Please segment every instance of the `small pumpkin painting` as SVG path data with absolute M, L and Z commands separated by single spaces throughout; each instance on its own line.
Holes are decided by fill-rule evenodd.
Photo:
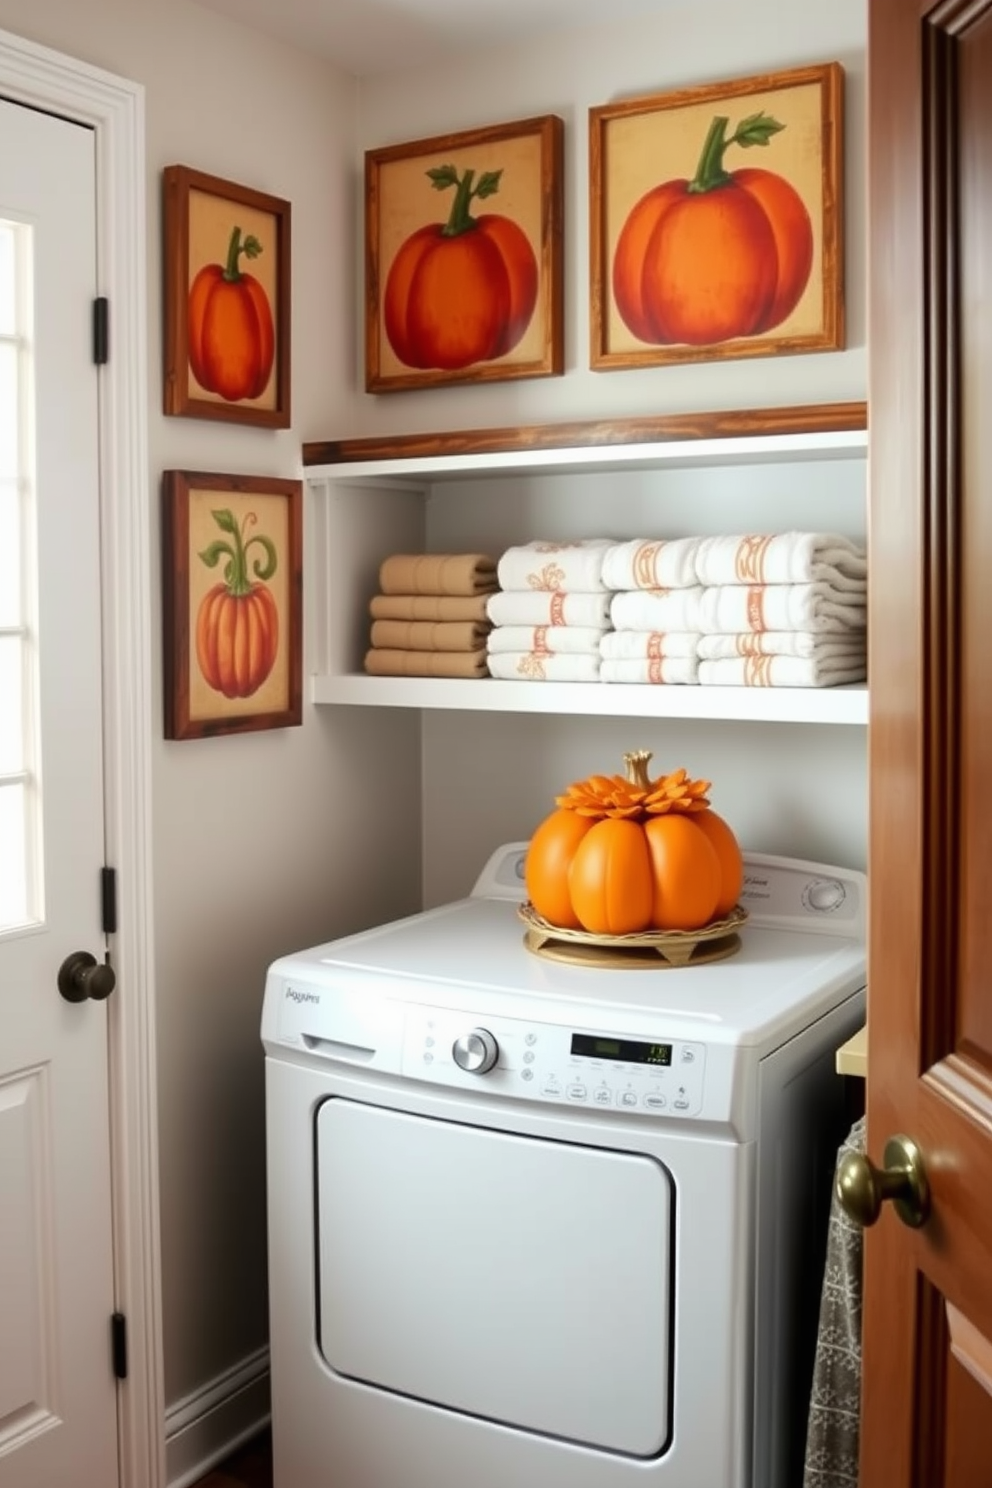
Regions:
M 525 864 L 525 883 L 532 909 L 552 926 L 607 937 L 653 931 L 693 931 L 723 919 L 735 908 L 743 883 L 743 856 L 731 826 L 710 807 L 707 781 L 690 779 L 683 768 L 651 779 L 648 772 L 651 753 L 639 751 L 624 755 L 627 775 L 593 776 L 570 785 L 557 800 L 557 808 L 536 829 L 529 844 Z
M 166 737 L 178 739 L 300 724 L 302 717 L 302 597 L 301 482 L 277 478 L 166 471 L 163 483 L 165 525 L 163 549 Z
M 271 409 L 275 404 L 275 365 L 276 243 L 273 220 L 266 213 L 194 190 L 190 196 L 190 281 L 187 304 L 188 346 L 192 396 Z
M 399 390 L 445 382 L 486 381 L 545 375 L 561 370 L 561 120 L 550 116 L 366 153 L 366 387 L 371 391 Z
M 841 68 L 831 64 L 724 85 L 712 85 L 592 111 L 594 173 L 592 192 L 599 223 L 594 225 L 593 302 L 603 313 L 593 328 L 593 365 L 605 368 L 834 348 L 844 344 L 839 184 Z
M 164 288 L 164 410 L 168 414 L 275 428 L 290 426 L 291 205 L 288 201 L 180 164 L 163 170 Z

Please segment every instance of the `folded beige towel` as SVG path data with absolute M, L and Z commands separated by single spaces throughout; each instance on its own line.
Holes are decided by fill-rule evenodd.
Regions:
M 641 660 L 668 657 L 686 658 L 695 656 L 702 638 L 694 632 L 668 632 L 624 630 L 605 632 L 600 642 L 600 654 L 603 659 Z
M 609 623 L 610 594 L 606 593 L 552 593 L 514 591 L 496 593 L 489 596 L 487 604 L 487 616 L 496 625 L 556 626 L 570 625 L 606 628 Z
M 537 541 L 507 549 L 499 560 L 497 568 L 499 587 L 505 591 L 529 591 L 593 592 L 606 588 L 602 578 L 603 559 L 614 540 L 608 537 L 567 542 Z
M 609 608 L 614 629 L 652 630 L 731 634 L 772 630 L 823 632 L 864 630 L 868 621 L 864 603 L 825 583 L 767 585 L 726 585 L 664 590 L 626 591 L 614 594 Z
M 508 680 L 547 681 L 595 681 L 599 680 L 600 662 L 598 654 L 579 654 L 553 655 L 534 652 L 489 653 L 489 671 L 493 677 Z
M 439 652 L 396 649 L 373 648 L 366 653 L 364 665 L 367 673 L 379 676 L 408 676 L 462 678 L 480 678 L 487 676 L 487 663 L 485 649 L 472 652 Z
M 637 539 L 613 545 L 604 556 L 602 575 L 604 584 L 610 590 L 652 589 L 694 586 L 699 581 L 696 574 L 695 555 L 702 538 L 689 537 L 671 540 Z
M 775 631 L 706 635 L 698 636 L 698 654 L 701 660 L 715 660 L 733 657 L 769 655 L 784 655 L 802 657 L 863 659 L 866 653 L 867 631 L 852 630 L 820 633 Z
M 695 684 L 698 680 L 698 663 L 694 657 L 676 657 L 657 656 L 645 658 L 610 658 L 601 660 L 600 681 L 610 683 Z
M 699 662 L 699 682 L 704 685 L 762 687 L 826 687 L 864 681 L 867 675 L 867 662 L 840 658 L 834 661 L 792 656 L 754 656 L 749 657 Z
M 428 554 L 414 555 L 396 554 L 383 560 L 379 572 L 380 590 L 385 594 L 473 595 L 490 592 L 496 588 L 496 562 L 485 554 L 467 553 L 463 554 Z
M 536 652 L 544 654 L 580 653 L 599 654 L 600 641 L 606 633 L 602 628 L 564 625 L 535 627 L 509 625 L 492 627 L 487 638 L 488 652 Z
M 486 615 L 487 592 L 470 596 L 438 595 L 374 595 L 369 604 L 369 613 L 373 619 L 384 619 L 449 622 L 462 621 L 485 621 Z
M 444 622 L 389 620 L 374 620 L 371 627 L 371 645 L 377 648 L 423 651 L 462 652 L 476 651 L 484 646 L 487 633 L 490 628 L 487 622 Z
M 705 585 L 741 584 L 788 584 L 826 581 L 838 588 L 863 593 L 867 582 L 867 553 L 845 537 L 833 534 L 791 531 L 767 535 L 716 536 L 699 539 L 695 556 L 696 582 Z

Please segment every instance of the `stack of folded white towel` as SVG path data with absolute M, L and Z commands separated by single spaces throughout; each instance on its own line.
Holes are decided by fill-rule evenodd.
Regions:
M 493 626 L 487 637 L 488 669 L 493 678 L 544 681 L 599 681 L 601 641 L 609 628 L 610 592 L 603 576 L 603 559 L 615 540 L 599 538 L 564 542 L 536 541 L 508 548 L 496 565 L 499 590 L 487 600 L 487 615 Z
M 602 681 L 695 682 L 713 685 L 822 687 L 863 681 L 867 674 L 867 560 L 865 551 L 844 537 L 824 533 L 788 532 L 782 534 L 688 538 L 664 542 L 637 540 L 613 546 L 603 562 L 604 581 L 615 591 L 610 610 L 615 635 L 602 638 Z
M 687 684 L 698 683 L 698 636 L 691 620 L 688 597 L 698 589 L 694 555 L 701 539 L 690 537 L 671 540 L 632 540 L 612 545 L 604 558 L 603 575 L 608 588 L 614 591 L 610 611 L 613 630 L 602 638 L 600 679 L 605 682 Z M 665 614 L 685 609 L 678 625 L 665 623 Z

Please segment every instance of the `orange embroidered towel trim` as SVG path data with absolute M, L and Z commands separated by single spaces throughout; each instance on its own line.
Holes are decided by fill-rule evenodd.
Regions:
M 598 654 L 587 653 L 563 654 L 550 654 L 531 651 L 491 653 L 489 657 L 489 669 L 494 678 L 519 681 L 599 681 L 600 661 Z
M 443 622 L 388 620 L 374 620 L 371 629 L 371 643 L 375 648 L 447 652 L 472 652 L 484 646 L 489 625 L 472 622 Z
M 615 540 L 608 538 L 588 538 L 565 542 L 537 541 L 508 548 L 500 558 L 497 569 L 499 585 L 503 592 L 598 592 L 607 588 L 602 576 L 604 556 Z
M 486 621 L 487 593 L 470 596 L 431 595 L 376 595 L 370 600 L 369 611 L 373 619 L 453 622 L 462 621 Z
M 487 675 L 487 659 L 485 649 L 469 652 L 410 651 L 399 649 L 371 648 L 365 656 L 365 671 L 372 675 L 385 676 L 418 676 L 460 678 L 481 678 Z
M 867 661 L 835 660 L 780 655 L 761 655 L 699 662 L 699 682 L 703 685 L 762 687 L 827 687 L 865 681 L 867 674 Z
M 698 661 L 693 657 L 684 657 L 658 655 L 639 658 L 605 657 L 601 660 L 600 681 L 607 683 L 624 683 L 678 685 L 694 684 L 698 682 Z
M 424 554 L 416 555 L 396 554 L 383 560 L 379 572 L 380 589 L 385 594 L 473 595 L 492 592 L 496 587 L 496 562 L 491 556 L 475 553 L 460 554 Z

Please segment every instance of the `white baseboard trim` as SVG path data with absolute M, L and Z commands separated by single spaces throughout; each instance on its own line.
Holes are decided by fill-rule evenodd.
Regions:
M 267 1348 L 262 1348 L 202 1387 L 165 1410 L 167 1488 L 187 1488 L 267 1425 L 270 1419 L 269 1356 Z

